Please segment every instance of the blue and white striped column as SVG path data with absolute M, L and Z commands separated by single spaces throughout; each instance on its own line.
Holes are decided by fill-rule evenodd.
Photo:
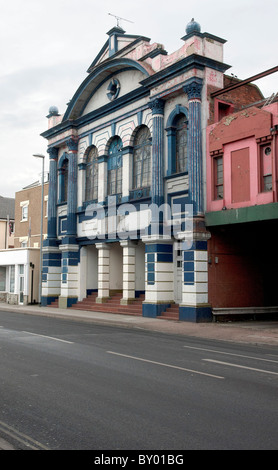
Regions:
M 171 242 L 164 242 L 158 239 L 156 242 L 150 242 L 143 240 L 146 243 L 145 248 L 145 300 L 143 303 L 143 307 L 142 312 L 144 317 L 157 317 L 169 307 L 173 302 L 174 295 L 173 270 L 173 246 Z
M 204 211 L 203 192 L 202 159 L 202 137 L 201 114 L 201 103 L 202 79 L 196 78 L 190 78 L 184 87 L 184 91 L 188 94 L 189 107 L 188 122 L 189 127 L 188 140 L 188 165 L 189 191 L 190 199 L 193 206 L 194 215 L 203 215 Z
M 179 308 L 179 318 L 181 321 L 200 322 L 208 322 L 212 320 L 211 311 L 211 307 L 208 303 L 208 261 L 207 240 L 195 240 L 189 250 L 183 250 L 183 277 L 182 302 Z
M 54 147 L 50 147 L 47 151 L 50 159 L 49 164 L 49 183 L 48 206 L 48 231 L 47 238 L 43 244 L 43 256 L 42 279 L 42 296 L 41 303 L 43 306 L 47 306 L 60 297 L 61 271 L 61 254 L 57 242 L 57 170 L 58 148 Z
M 183 277 L 182 302 L 179 308 L 179 319 L 183 321 L 200 322 L 208 322 L 212 320 L 211 307 L 208 303 L 208 260 L 207 241 L 210 236 L 206 229 L 204 216 L 203 183 L 202 138 L 201 113 L 202 78 L 193 77 L 185 83 L 184 90 L 188 96 L 189 107 L 188 120 L 189 129 L 188 140 L 188 167 L 189 189 L 190 202 L 193 206 L 193 210 L 192 233 L 183 233 L 184 239 L 191 240 L 183 242 Z

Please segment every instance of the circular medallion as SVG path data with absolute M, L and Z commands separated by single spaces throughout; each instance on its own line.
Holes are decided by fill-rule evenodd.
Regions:
M 115 100 L 118 96 L 120 91 L 120 84 L 118 80 L 116 79 L 112 79 L 109 84 L 107 90 L 108 91 L 107 94 L 108 99 L 111 101 Z

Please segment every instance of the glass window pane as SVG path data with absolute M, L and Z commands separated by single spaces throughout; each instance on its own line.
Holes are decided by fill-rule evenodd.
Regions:
M 93 147 L 90 151 L 87 157 L 86 176 L 86 181 L 85 200 L 87 201 L 96 200 L 98 196 L 98 152 L 96 147 Z
M 6 289 L 6 267 L 0 267 L 0 291 L 5 291 Z
M 115 137 L 111 143 L 108 152 L 109 155 L 108 160 L 108 195 L 112 195 L 121 194 L 122 190 L 122 154 L 121 156 L 122 142 L 119 137 Z
M 176 172 L 178 173 L 187 171 L 187 123 L 185 115 L 182 114 L 176 121 Z
M 149 130 L 146 126 L 142 126 L 138 131 L 135 137 L 134 142 L 133 167 L 133 188 L 136 189 L 142 188 L 150 186 L 151 182 L 151 135 Z
M 10 293 L 14 293 L 15 283 L 15 266 L 10 266 Z

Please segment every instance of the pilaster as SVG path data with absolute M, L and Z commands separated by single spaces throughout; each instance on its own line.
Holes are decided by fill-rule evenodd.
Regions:
M 165 102 L 161 99 L 155 99 L 149 102 L 149 106 L 152 110 L 153 122 L 152 149 L 152 203 L 158 206 L 164 203 L 164 176 L 163 153 L 164 131 L 164 108 Z
M 202 79 L 194 77 L 187 81 L 184 87 L 184 91 L 188 95 L 189 105 L 188 123 L 189 127 L 188 140 L 188 165 L 189 187 L 189 193 L 193 207 L 194 215 L 199 215 L 204 213 L 203 190 L 202 159 L 202 137 L 201 114 L 201 103 Z
M 58 152 L 58 148 L 52 147 L 47 150 L 49 157 L 49 182 L 48 205 L 48 232 L 47 239 L 57 239 L 57 170 Z
M 152 239 L 152 240 L 146 238 L 142 240 L 145 242 L 145 300 L 143 304 L 143 316 L 150 317 L 155 317 L 159 315 L 174 302 L 173 261 L 173 245 L 170 239 L 166 241 L 160 238 L 156 240 Z
M 59 298 L 61 291 L 61 253 L 56 243 L 51 245 L 45 246 L 43 248 L 43 256 L 42 279 L 42 294 L 41 305 L 44 306 L 50 305 L 51 303 Z
M 67 139 L 69 165 L 68 170 L 68 186 L 67 209 L 67 236 L 72 238 L 76 237 L 77 231 L 77 176 L 77 160 L 78 140 L 73 138 Z
M 79 287 L 78 282 L 78 266 L 80 259 L 79 245 L 74 244 L 61 244 L 60 249 L 62 257 L 61 262 L 61 293 L 59 299 L 59 308 L 65 308 L 70 307 L 77 302 L 78 298 Z
M 179 308 L 179 318 L 181 321 L 200 322 L 208 322 L 212 321 L 212 312 L 211 307 L 208 302 L 208 253 L 207 242 L 210 237 L 210 233 L 206 231 L 204 220 L 202 217 L 198 218 L 193 219 L 193 231 L 186 238 L 186 234 L 183 234 L 184 238 L 182 243 L 183 253 L 183 266 L 182 281 L 183 285 L 182 294 L 182 302 Z

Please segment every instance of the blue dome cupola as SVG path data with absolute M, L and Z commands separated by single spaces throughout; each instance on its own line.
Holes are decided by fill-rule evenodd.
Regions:
M 187 24 L 186 29 L 186 34 L 188 35 L 192 33 L 200 33 L 201 31 L 201 27 L 199 23 L 194 20 L 194 18 L 192 18 L 192 20 Z

